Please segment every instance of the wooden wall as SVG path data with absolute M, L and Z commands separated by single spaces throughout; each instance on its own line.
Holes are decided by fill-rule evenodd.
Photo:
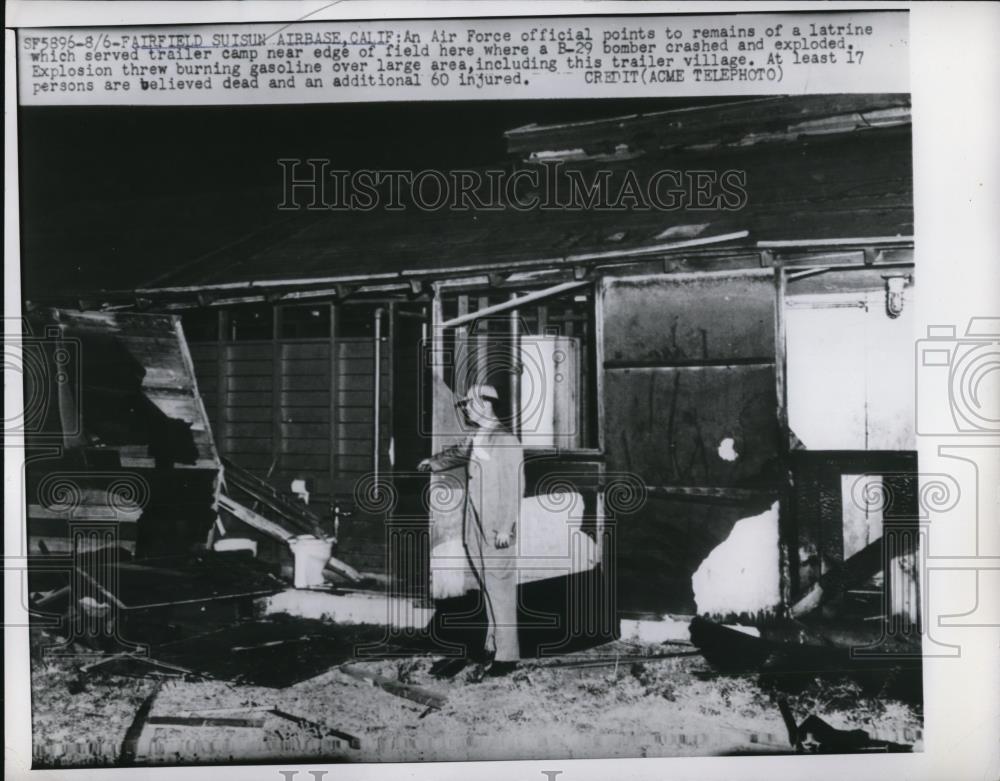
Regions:
M 32 459 L 26 475 L 30 535 L 47 538 L 50 550 L 68 550 L 68 521 L 114 521 L 119 538 L 138 556 L 158 556 L 187 551 L 191 545 L 203 541 L 213 521 L 214 490 L 220 465 L 212 432 L 196 388 L 195 373 L 177 318 L 165 315 L 51 309 L 32 312 L 31 323 L 41 341 L 27 346 L 40 350 L 38 369 L 47 365 L 47 372 L 25 373 L 26 399 L 31 400 L 40 390 L 50 394 L 46 418 L 27 437 L 28 447 L 61 445 L 50 457 Z M 42 388 L 32 386 L 37 378 Z
M 287 491 L 293 478 L 308 478 L 312 485 L 311 503 L 321 516 L 329 516 L 331 503 L 340 502 L 345 511 L 352 512 L 355 487 L 373 468 L 373 441 L 374 341 L 370 336 L 348 336 L 334 339 L 326 338 L 253 340 L 232 342 L 202 341 L 191 343 L 191 353 L 220 454 L 262 477 L 267 476 L 279 488 Z M 356 513 L 342 520 L 339 551 L 356 565 L 368 568 L 384 568 L 384 531 L 380 520 Z M 381 357 L 381 414 L 380 439 L 381 469 L 388 469 L 391 405 L 391 352 L 385 339 Z

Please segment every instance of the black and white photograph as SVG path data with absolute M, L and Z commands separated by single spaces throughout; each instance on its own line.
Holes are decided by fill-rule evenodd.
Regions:
M 5 437 L 17 436 L 19 494 L 5 500 L 6 591 L 24 619 L 4 627 L 24 640 L 31 771 L 218 765 L 271 766 L 262 775 L 348 763 L 797 756 L 804 776 L 814 755 L 923 754 L 929 742 L 925 680 L 957 644 L 930 636 L 955 616 L 976 615 L 985 603 L 955 598 L 932 616 L 934 544 L 983 596 L 996 586 L 995 532 L 941 522 L 978 499 L 917 445 L 928 434 L 980 446 L 996 439 L 999 318 L 978 310 L 949 328 L 926 326 L 922 219 L 914 201 L 916 123 L 909 79 L 909 12 L 904 9 L 595 16 L 443 17 L 321 21 L 305 8 L 284 22 L 8 29 L 16 66 L 16 190 L 16 266 L 19 315 L 5 311 L 5 372 L 21 393 L 20 410 L 5 412 Z M 979 491 L 989 491 L 990 465 L 978 467 Z

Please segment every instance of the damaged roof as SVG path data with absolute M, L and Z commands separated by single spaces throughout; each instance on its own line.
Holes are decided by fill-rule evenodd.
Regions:
M 908 95 L 840 95 L 770 98 L 589 122 L 519 128 L 505 133 L 510 157 L 505 166 L 540 170 L 546 160 L 578 170 L 587 182 L 601 170 L 609 170 L 613 188 L 630 175 L 644 183 L 658 171 L 743 172 L 747 199 L 736 208 L 515 209 L 459 211 L 445 207 L 433 212 L 417 209 L 357 211 L 302 210 L 279 213 L 257 231 L 152 275 L 132 293 L 155 298 L 186 296 L 198 291 L 292 290 L 356 281 L 396 283 L 454 277 L 479 269 L 544 268 L 591 259 L 606 253 L 620 256 L 651 251 L 681 239 L 707 239 L 737 233 L 742 236 L 723 246 L 754 247 L 759 241 L 808 241 L 913 236 L 912 173 Z

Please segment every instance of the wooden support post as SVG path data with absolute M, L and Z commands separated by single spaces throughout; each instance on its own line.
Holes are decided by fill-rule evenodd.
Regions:
M 595 373 L 596 403 L 597 447 L 603 453 L 605 449 L 605 406 L 604 393 L 605 385 L 604 378 L 605 368 L 604 345 L 604 313 L 605 281 L 602 277 L 595 286 L 593 295 L 594 303 L 594 337 L 595 353 L 593 364 Z
M 488 320 L 480 320 L 477 324 L 476 349 L 476 370 L 475 383 L 483 383 L 487 382 L 488 367 L 488 351 L 489 345 L 488 338 L 489 324 Z M 489 307 L 489 296 L 480 296 L 478 300 L 478 306 L 477 311 L 482 311 Z
M 384 310 L 380 306 L 374 312 L 373 333 L 373 404 L 372 427 L 373 434 L 372 453 L 372 468 L 376 490 L 379 490 L 381 443 L 381 422 L 382 402 L 381 398 L 382 380 L 382 330 Z
M 272 311 L 272 436 L 272 465 L 271 474 L 280 470 L 280 465 L 282 445 L 282 354 L 281 331 L 282 327 L 282 307 L 273 304 Z
M 217 374 L 216 423 L 215 427 L 216 443 L 220 455 L 224 455 L 226 449 L 224 445 L 228 427 L 226 419 L 226 411 L 229 393 L 227 376 L 228 352 L 228 312 L 220 308 L 217 312 L 217 340 L 216 344 Z
M 784 312 L 787 282 L 785 272 L 782 267 L 776 267 L 775 272 L 775 308 L 774 312 L 775 326 L 775 371 L 777 414 L 779 426 L 784 440 L 783 449 L 788 447 L 790 436 L 787 408 L 786 369 L 786 352 L 785 317 Z
M 394 392 L 396 371 L 395 366 L 396 355 L 395 350 L 398 314 L 398 305 L 396 301 L 391 301 L 388 306 L 387 335 L 385 349 L 387 367 L 386 388 L 386 408 L 388 412 L 385 418 L 387 425 L 387 433 L 388 451 L 391 455 L 390 469 L 394 468 L 395 464 L 394 420 L 395 398 Z
M 510 359 L 511 370 L 510 377 L 510 408 L 512 433 L 519 438 L 521 433 L 521 347 L 519 309 L 510 309 L 510 348 L 511 352 Z M 517 299 L 516 293 L 512 293 L 510 297 L 512 301 Z
M 469 361 L 468 327 L 464 326 L 455 327 L 453 369 L 453 387 L 456 395 L 464 395 L 468 387 Z M 458 297 L 458 315 L 463 316 L 469 313 L 469 296 L 461 293 Z
M 336 423 L 339 395 L 337 320 L 339 308 L 336 303 L 330 302 L 329 307 L 329 419 L 328 425 L 329 455 L 329 501 L 332 506 L 335 502 L 336 487 L 338 476 L 338 450 L 337 427 Z
M 434 395 L 437 391 L 437 386 L 444 383 L 443 344 L 443 316 L 441 294 L 439 289 L 435 288 L 434 296 L 431 302 L 431 355 L 432 387 L 431 391 L 432 423 L 432 453 L 438 453 L 442 447 L 442 437 L 433 416 Z
M 787 279 L 784 267 L 779 265 L 774 268 L 775 295 L 774 306 L 775 340 L 775 374 L 776 414 L 780 436 L 779 451 L 789 470 L 790 431 L 787 410 L 785 308 Z M 779 549 L 780 561 L 779 586 L 783 604 L 790 605 L 797 586 L 798 556 L 797 531 L 794 520 L 794 499 L 793 486 L 783 481 L 779 498 Z

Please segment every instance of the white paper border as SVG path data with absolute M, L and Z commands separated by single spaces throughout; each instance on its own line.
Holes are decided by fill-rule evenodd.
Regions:
M 9 2 L 6 26 L 116 25 L 324 19 L 537 15 L 863 10 L 910 8 L 917 267 L 923 292 L 917 304 L 920 325 L 954 322 L 961 327 L 970 315 L 1000 315 L 1000 241 L 998 237 L 1000 150 L 1000 56 L 1000 5 L 928 3 L 648 3 L 596 2 L 372 3 L 350 2 L 141 3 Z M 546 779 L 541 770 L 562 771 L 558 781 L 617 777 L 642 779 L 831 778 L 991 779 L 1000 777 L 1000 627 L 960 630 L 965 652 L 960 660 L 925 660 L 925 751 L 914 755 L 859 755 L 820 757 L 757 757 L 355 765 L 328 766 L 327 777 L 347 780 L 379 778 L 446 779 L 471 778 Z M 112 779 L 124 777 L 128 769 L 24 771 L 30 758 L 30 698 L 26 631 L 5 632 L 5 774 L 10 778 Z M 11 32 L 5 34 L 5 317 L 20 316 L 19 257 L 16 188 L 17 167 Z M 256 778 L 283 781 L 277 770 L 296 766 L 269 765 L 202 768 L 137 769 L 130 772 L 160 779 Z M 20 467 L 5 456 L 5 543 L 21 537 L 6 508 L 21 508 Z M 921 465 L 936 457 L 937 443 L 925 438 L 920 441 Z M 5 383 L 5 407 L 20 404 L 20 386 Z M 5 614 L 16 606 L 16 593 L 5 588 Z M 997 595 L 986 594 L 993 617 L 998 626 Z M 324 768 L 301 765 L 299 778 L 312 780 L 304 771 Z

